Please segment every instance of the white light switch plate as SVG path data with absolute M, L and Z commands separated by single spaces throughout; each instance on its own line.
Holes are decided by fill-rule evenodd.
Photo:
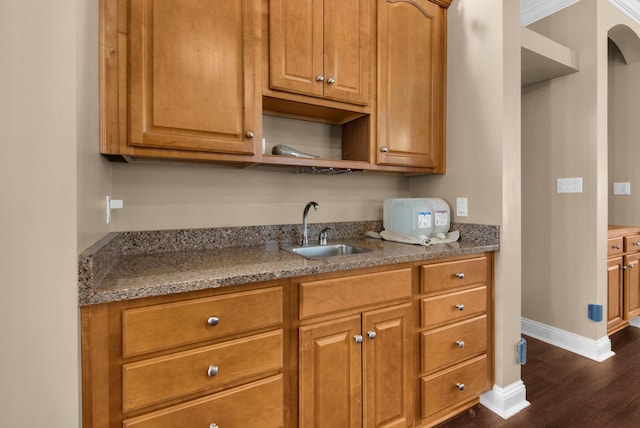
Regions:
M 557 178 L 557 193 L 582 193 L 582 177 L 578 177 L 574 178 Z
M 615 182 L 617 183 L 613 183 L 613 194 L 616 195 L 630 195 L 630 182 Z
M 468 215 L 468 206 L 467 199 L 466 197 L 456 198 L 456 210 L 457 216 L 462 217 L 467 217 Z

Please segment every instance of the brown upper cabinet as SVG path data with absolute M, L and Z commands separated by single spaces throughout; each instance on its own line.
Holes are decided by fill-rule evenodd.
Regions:
M 346 170 L 366 170 L 408 173 L 444 173 L 446 17 L 447 0 L 100 0 L 100 152 L 105 155 L 241 163 L 245 165 L 272 164 Z M 309 159 L 263 154 L 262 113 L 341 126 L 342 144 L 338 159 Z M 298 149 L 306 151 L 302 140 Z
M 103 126 L 102 153 L 139 156 L 228 160 L 237 160 L 233 156 L 253 157 L 261 146 L 260 74 L 259 70 L 260 0 L 137 0 L 121 1 L 103 0 L 103 79 L 102 92 L 103 114 Z M 118 32 L 109 32 L 109 28 L 118 28 Z
M 448 1 L 436 3 L 425 0 L 378 0 L 377 23 L 378 99 L 376 164 L 432 168 L 432 172 L 445 173 L 445 148 L 444 144 L 446 71 L 445 65 L 446 43 L 446 8 Z
M 269 0 L 269 85 L 270 89 L 360 105 L 370 105 L 372 63 L 372 2 L 368 0 Z

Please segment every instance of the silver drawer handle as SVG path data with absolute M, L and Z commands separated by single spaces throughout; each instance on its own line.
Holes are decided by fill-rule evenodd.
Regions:
M 376 338 L 377 337 L 377 333 L 374 331 L 368 331 L 367 334 L 368 338 L 372 339 L 372 340 Z
M 354 339 L 356 343 L 361 343 L 363 342 L 363 338 L 362 335 L 356 335 L 355 334 Z
M 216 326 L 219 322 L 219 318 L 216 316 L 212 316 L 208 318 L 207 323 L 210 326 Z
M 455 307 L 457 309 L 460 311 L 463 311 L 465 307 L 464 304 L 456 304 Z
M 465 389 L 465 385 L 462 383 L 457 383 L 456 386 L 458 390 L 463 391 Z
M 211 365 L 208 367 L 207 374 L 209 377 L 213 377 L 217 375 L 219 373 L 219 369 L 218 366 L 214 365 Z
M 460 279 L 464 279 L 465 276 L 463 272 L 459 272 L 455 274 L 456 278 Z
M 466 343 L 462 340 L 458 340 L 457 342 L 456 340 L 456 345 L 460 348 L 464 348 L 465 344 Z
M 614 245 L 613 248 L 617 250 L 621 248 L 622 247 L 618 244 Z
M 636 246 L 640 246 L 640 242 L 634 242 L 633 245 Z
M 219 428 L 217 424 L 213 423 L 212 425 L 211 423 L 209 428 Z

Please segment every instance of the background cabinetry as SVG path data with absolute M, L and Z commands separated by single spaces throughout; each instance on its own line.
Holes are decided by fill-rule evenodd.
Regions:
M 614 226 L 609 226 L 608 251 L 608 280 L 607 285 L 608 291 L 607 332 L 611 334 L 627 326 L 630 320 L 640 315 L 640 227 Z

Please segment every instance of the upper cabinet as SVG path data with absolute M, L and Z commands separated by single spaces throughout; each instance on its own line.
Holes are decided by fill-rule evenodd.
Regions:
M 393 165 L 431 168 L 434 173 L 445 173 L 445 106 L 446 66 L 445 62 L 446 46 L 446 7 L 426 0 L 378 0 L 377 22 L 378 100 L 376 162 L 382 165 Z
M 446 9 L 450 0 L 100 0 L 100 152 L 106 155 L 240 163 L 245 165 L 270 164 L 319 168 L 325 171 L 365 170 L 408 173 L 444 173 Z M 320 157 L 306 158 L 271 154 L 271 147 L 281 143 L 263 133 L 263 114 L 308 120 L 339 127 L 340 148 L 332 141 L 329 150 L 316 149 Z M 312 154 L 302 138 L 296 149 Z
M 269 85 L 270 89 L 360 105 L 368 105 L 370 101 L 372 42 L 372 16 L 371 0 L 270 0 L 269 5 Z
M 252 158 L 261 146 L 260 74 L 259 70 L 260 2 L 255 0 L 129 0 L 127 9 L 125 1 L 105 1 L 106 9 L 119 17 L 117 40 L 112 41 L 119 49 L 117 69 L 109 62 L 102 63 L 108 76 L 118 73 L 118 122 L 108 122 L 115 127 L 105 130 L 112 135 L 102 146 L 102 153 L 140 156 L 201 158 L 208 159 L 234 160 L 234 155 Z M 116 88 L 110 86 L 104 88 L 103 96 L 112 97 Z M 112 42 L 111 36 L 107 35 L 106 42 Z

